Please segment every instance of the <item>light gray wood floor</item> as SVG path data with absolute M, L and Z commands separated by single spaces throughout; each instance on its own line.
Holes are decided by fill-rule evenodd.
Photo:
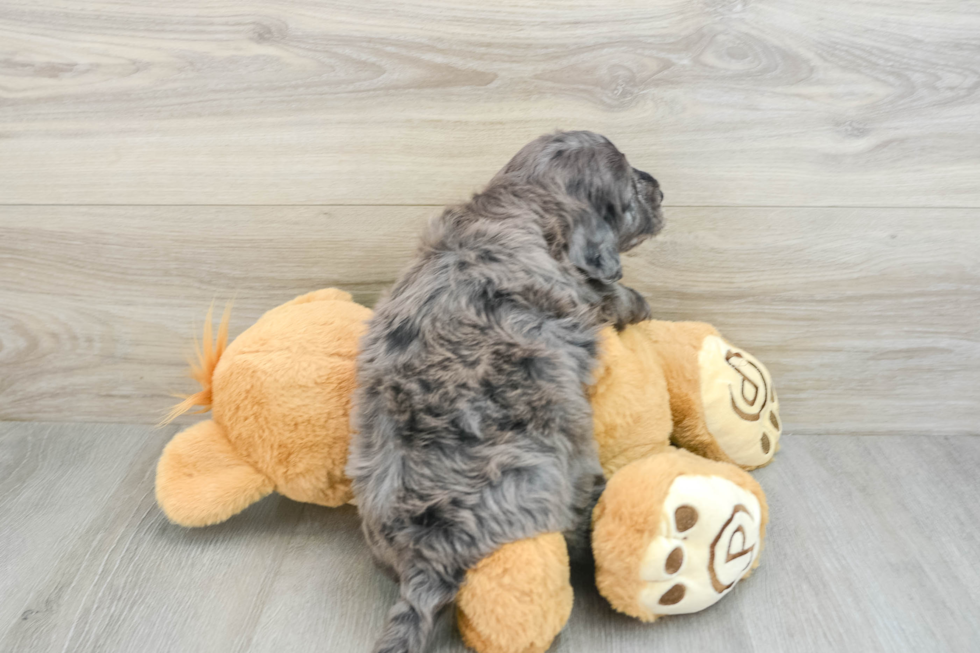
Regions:
M 169 524 L 154 504 L 153 473 L 158 454 L 175 427 L 156 431 L 144 426 L 19 423 L 0 423 L 0 651 L 23 653 L 57 651 L 102 653 L 224 651 L 235 652 L 368 651 L 395 596 L 395 586 L 373 568 L 359 533 L 354 509 L 331 510 L 271 496 L 223 525 L 190 531 Z M 552 650 L 556 652 L 656 652 L 945 651 L 980 651 L 980 491 L 975 478 L 980 465 L 980 438 L 949 436 L 787 436 L 774 464 L 755 473 L 770 496 L 772 527 L 760 570 L 729 597 L 706 612 L 645 625 L 614 613 L 592 588 L 587 572 L 579 572 L 573 619 Z M 463 651 L 450 616 L 441 621 L 432 652 Z
M 791 433 L 976 434 L 980 416 L 980 210 L 868 209 L 856 220 L 852 209 L 670 208 L 664 234 L 625 256 L 626 282 L 646 294 L 658 318 L 713 322 L 725 335 L 763 360 L 772 370 Z M 153 423 L 173 404 L 172 392 L 193 391 L 184 360 L 211 301 L 235 299 L 230 333 L 237 335 L 270 308 L 310 289 L 333 285 L 352 291 L 357 300 L 371 306 L 411 257 L 425 222 L 439 207 L 204 207 L 177 216 L 167 207 L 0 207 L 0 420 Z
M 479 187 L 526 141 L 557 126 L 601 130 L 664 181 L 668 201 L 682 205 L 978 207 L 976 150 L 980 140 L 977 34 L 980 30 L 980 6 L 960 0 L 666 0 L 596 2 L 592 0 L 414 0 L 280 0 L 276 2 L 77 0 L 4 0 L 0 7 L 0 202 L 7 204 L 445 204 Z
M 636 165 L 660 178 L 666 195 L 666 230 L 626 257 L 626 281 L 646 295 L 657 318 L 708 321 L 771 366 L 792 433 L 978 435 L 980 362 L 980 3 L 961 0 L 412 0 L 278 0 L 274 2 L 94 0 L 3 0 L 0 4 L 0 420 L 155 423 L 173 400 L 168 393 L 189 391 L 183 361 L 210 302 L 235 298 L 233 336 L 271 307 L 316 288 L 338 284 L 370 306 L 407 263 L 426 219 L 482 187 L 527 140 L 554 129 L 592 129 L 608 135 Z

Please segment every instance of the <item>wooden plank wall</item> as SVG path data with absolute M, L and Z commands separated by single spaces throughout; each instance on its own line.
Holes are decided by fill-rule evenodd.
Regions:
M 403 265 L 426 218 L 477 189 L 528 139 L 558 127 L 602 131 L 664 184 L 668 227 L 659 239 L 628 256 L 627 281 L 647 294 L 660 318 L 708 320 L 769 364 L 776 376 L 788 431 L 799 433 L 980 433 L 980 6 L 955 0 L 624 0 L 613 2 L 505 0 L 501 2 L 286 0 L 270 2 L 91 0 L 6 0 L 0 7 L 0 420 L 155 422 L 169 402 L 168 392 L 188 389 L 182 362 L 210 301 L 236 299 L 232 331 L 242 330 L 264 310 L 308 289 L 337 284 L 370 305 Z

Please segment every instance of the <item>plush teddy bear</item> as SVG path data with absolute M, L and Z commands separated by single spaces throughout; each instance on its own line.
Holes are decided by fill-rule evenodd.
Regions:
M 617 331 L 602 331 L 600 357 L 590 391 L 599 455 L 608 483 L 593 513 L 592 545 L 598 589 L 616 610 L 649 622 L 663 615 L 697 612 L 717 602 L 758 565 L 767 523 L 767 506 L 763 490 L 745 471 L 768 463 L 776 451 L 781 431 L 777 398 L 768 370 L 750 354 L 728 343 L 709 324 L 648 321 Z M 349 440 L 349 418 L 358 344 L 372 312 L 335 288 L 308 293 L 270 311 L 227 346 L 227 312 L 213 344 L 209 315 L 195 376 L 203 388 L 172 410 L 171 419 L 199 404 L 213 416 L 178 434 L 165 448 L 157 467 L 156 500 L 171 521 L 189 527 L 222 522 L 274 490 L 296 500 L 335 507 L 352 501 L 350 482 L 344 472 Z M 568 552 L 561 533 L 549 533 L 505 545 L 470 570 L 457 597 L 458 624 L 465 643 L 481 653 L 532 653 L 546 650 L 569 618 L 572 601 Z

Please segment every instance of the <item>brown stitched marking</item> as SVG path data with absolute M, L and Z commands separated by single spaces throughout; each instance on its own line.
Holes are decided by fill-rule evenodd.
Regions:
M 740 389 L 742 397 L 751 407 L 759 396 L 759 387 L 755 382 L 750 380 L 743 373 L 743 381 Z M 753 397 L 749 398 L 746 391 L 747 387 L 747 383 L 751 388 Z
M 761 439 L 761 443 L 762 449 L 764 454 L 768 454 L 770 450 L 771 445 L 770 440 L 767 434 L 763 433 Z
M 769 415 L 770 422 L 771 422 L 773 426 L 777 429 L 781 428 L 780 427 L 779 423 L 774 411 L 772 411 Z
M 732 387 L 730 386 L 730 395 L 732 408 L 738 416 L 747 421 L 759 421 L 762 412 L 769 400 L 769 390 L 765 376 L 757 366 L 739 353 L 729 350 L 725 357 L 726 362 L 742 377 L 741 393 L 744 400 L 751 406 L 759 396 L 759 386 L 745 375 L 738 367 L 731 363 L 731 359 L 736 358 L 741 359 L 750 365 L 758 372 L 763 384 L 763 401 L 756 413 L 747 413 L 739 408 L 735 401 Z M 746 394 L 746 383 L 750 384 L 754 392 L 752 400 L 749 400 Z
M 689 505 L 682 505 L 675 510 L 675 523 L 678 531 L 683 532 L 687 531 L 697 523 L 698 517 L 698 513 L 696 509 Z
M 741 388 L 741 393 L 744 400 L 751 406 L 759 396 L 759 386 L 745 375 L 739 368 L 730 362 L 732 358 L 738 358 L 750 364 L 752 363 L 744 358 L 742 354 L 730 350 L 726 355 L 726 362 L 743 377 L 743 382 Z M 746 382 L 751 385 L 753 395 L 751 399 L 746 395 Z
M 729 541 L 728 549 L 726 552 L 726 563 L 732 560 L 742 556 L 750 552 L 750 550 L 744 548 L 747 538 L 743 525 L 740 525 L 732 534 L 732 536 Z M 739 552 L 733 555 L 731 552 L 732 546 L 736 534 L 741 534 L 742 540 L 741 546 L 743 547 Z
M 746 565 L 736 576 L 735 580 L 725 586 L 718 580 L 714 566 L 715 550 L 720 539 L 728 526 L 739 512 L 745 512 L 751 519 L 751 514 L 744 505 L 739 504 L 734 507 L 732 514 L 722 527 L 712 543 L 710 550 L 709 562 L 708 564 L 710 577 L 712 585 L 716 592 L 720 594 L 732 586 L 741 576 L 741 572 L 751 564 L 751 556 Z M 726 552 L 727 559 L 726 562 L 743 556 L 754 550 L 755 544 L 748 548 L 741 551 L 734 555 L 731 554 L 730 547 L 735 534 L 741 531 L 743 536 L 743 547 L 745 540 L 745 532 L 741 525 L 732 534 Z
M 659 601 L 660 605 L 673 605 L 679 602 L 683 599 L 686 592 L 686 587 L 682 584 L 679 583 L 674 585 L 663 594 Z
M 675 547 L 667 557 L 665 565 L 665 572 L 668 574 L 673 575 L 679 570 L 683 563 L 684 559 L 684 554 L 681 547 Z

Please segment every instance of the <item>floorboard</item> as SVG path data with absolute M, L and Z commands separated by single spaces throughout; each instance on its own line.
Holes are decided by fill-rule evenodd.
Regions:
M 644 292 L 660 319 L 708 321 L 765 362 L 773 373 L 793 433 L 884 433 L 977 434 L 980 416 L 976 390 L 980 382 L 980 209 L 781 209 L 757 208 L 677 208 L 668 210 L 664 233 L 625 256 L 626 283 Z M 171 393 L 192 391 L 185 363 L 210 302 L 234 300 L 231 336 L 243 331 L 265 311 L 313 288 L 336 286 L 350 290 L 358 301 L 372 305 L 410 259 L 426 220 L 439 211 L 437 207 L 0 207 L 0 367 L 0 420 L 155 423 L 173 402 Z
M 669 203 L 679 205 L 980 207 L 976 152 L 980 144 L 980 4 L 958 0 L 874 0 L 819 2 L 808 0 L 677 0 L 594 2 L 590 0 L 473 2 L 374 0 L 280 0 L 274 3 L 183 0 L 151 5 L 137 0 L 4 0 L 0 16 L 0 204 L 437 204 L 457 201 L 484 184 L 525 141 L 556 128 L 597 130 L 610 136 L 638 165 L 662 179 Z
M 190 531 L 169 524 L 153 503 L 153 473 L 156 457 L 173 430 L 121 425 L 0 423 L 0 570 L 0 650 L 27 653 L 58 651 L 113 653 L 181 651 L 277 652 L 287 650 L 368 651 L 396 594 L 394 585 L 373 567 L 361 539 L 354 509 L 329 510 L 272 496 L 222 525 Z M 980 570 L 975 563 L 980 532 L 980 491 L 975 480 L 980 461 L 980 437 L 788 436 L 774 463 L 755 473 L 767 492 L 771 507 L 771 528 L 761 568 L 727 599 L 703 613 L 643 624 L 614 613 L 594 590 L 586 572 L 576 573 L 576 606 L 570 623 L 552 649 L 556 653 L 640 653 L 677 651 L 791 653 L 827 651 L 968 652 L 980 646 Z M 440 621 L 431 651 L 441 653 L 462 652 L 451 616 Z

